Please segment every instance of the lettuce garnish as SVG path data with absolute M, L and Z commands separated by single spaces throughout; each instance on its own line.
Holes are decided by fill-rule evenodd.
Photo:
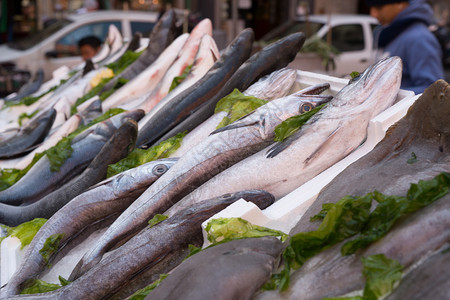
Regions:
M 176 88 L 179 85 L 184 81 L 189 74 L 191 69 L 193 65 L 192 64 L 187 66 L 186 67 L 183 71 L 181 75 L 179 76 L 174 77 L 174 78 L 169 89 L 169 92 Z
M 291 117 L 287 119 L 280 124 L 275 128 L 275 137 L 274 141 L 281 142 L 294 133 L 314 115 L 323 108 L 327 104 L 322 104 L 309 111 L 296 116 Z
M 150 228 L 163 221 L 167 219 L 168 217 L 168 216 L 160 214 L 156 214 L 153 218 L 148 221 L 149 227 L 150 225 Z
M 168 275 L 169 274 L 160 274 L 160 278 L 149 285 L 137 291 L 128 298 L 126 299 L 131 300 L 142 300 L 163 281 Z
M 39 252 L 43 258 L 45 264 L 48 264 L 50 257 L 58 250 L 60 242 L 64 235 L 63 233 L 59 234 L 54 234 L 48 237 L 45 242 L 42 248 Z
M 48 219 L 40 218 L 36 218 L 30 221 L 25 222 L 15 227 L 10 227 L 5 225 L 1 225 L 1 227 L 5 228 L 7 232 L 7 236 L 16 237 L 20 240 L 21 244 L 21 249 L 23 249 L 26 245 L 30 244 L 37 232 L 45 223 Z M 5 238 L 6 237 L 0 238 L 0 242 Z
M 114 164 L 108 165 L 107 178 L 117 174 L 122 172 L 136 167 L 151 161 L 156 160 L 162 158 L 167 158 L 181 146 L 182 140 L 186 133 L 187 132 L 183 132 L 178 134 L 175 136 L 164 141 L 159 144 L 146 149 L 135 148 L 127 157 Z
M 256 225 L 252 224 L 244 219 L 236 217 L 238 218 L 221 218 L 213 219 L 209 221 L 205 229 L 207 233 L 207 238 L 212 244 L 216 244 L 231 241 L 231 240 L 248 238 L 268 236 L 276 236 L 281 237 L 282 242 L 286 240 L 287 236 L 286 234 L 280 231 Z
M 383 299 L 386 295 L 390 294 L 401 279 L 403 275 L 403 266 L 396 260 L 387 258 L 384 254 L 376 254 L 361 259 L 363 263 L 363 268 L 362 272 L 366 282 L 363 293 L 363 296 L 345 297 L 339 297 L 325 298 L 322 300 L 374 300 Z
M 60 285 L 58 284 L 49 283 L 42 280 L 36 279 L 31 279 L 27 280 L 24 284 L 24 289 L 19 293 L 22 294 L 34 294 L 50 292 L 58 289 L 62 287 L 63 286 L 67 285 L 71 282 L 61 277 L 63 276 L 59 276 L 58 278 L 60 282 Z
M 233 122 L 250 113 L 259 107 L 267 103 L 267 101 L 262 99 L 257 98 L 252 96 L 247 96 L 241 93 L 238 89 L 234 89 L 230 94 L 219 100 L 217 104 L 216 103 L 215 113 L 222 112 L 222 111 L 227 112 L 227 116 L 220 122 L 216 129 L 218 129 L 232 123 Z
M 266 289 L 274 289 L 285 290 L 288 286 L 291 269 L 299 269 L 307 259 L 339 242 L 356 235 L 354 239 L 345 243 L 341 249 L 342 255 L 349 255 L 355 253 L 358 249 L 366 247 L 385 236 L 398 220 L 438 200 L 449 192 L 450 182 L 450 173 L 443 172 L 430 180 L 421 180 L 416 184 L 412 184 L 405 197 L 399 196 L 387 196 L 375 191 L 361 197 L 345 196 L 336 203 L 325 205 L 320 213 L 311 219 L 324 219 L 316 231 L 302 232 L 292 236 L 289 244 L 283 254 L 284 262 L 284 267 L 279 274 L 275 274 L 265 286 Z M 377 202 L 376 208 L 369 214 L 373 199 Z

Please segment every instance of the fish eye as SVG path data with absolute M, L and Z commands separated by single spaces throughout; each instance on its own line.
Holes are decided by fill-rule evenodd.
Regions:
M 163 164 L 159 164 L 154 167 L 153 166 L 152 173 L 155 175 L 161 175 L 165 173 L 168 169 L 169 168 L 165 165 Z
M 306 103 L 302 104 L 299 111 L 301 112 L 299 113 L 303 113 L 311 111 L 313 108 L 312 104 L 310 103 Z

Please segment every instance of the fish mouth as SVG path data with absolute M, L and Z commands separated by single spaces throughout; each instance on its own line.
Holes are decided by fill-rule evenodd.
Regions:
M 382 59 L 376 63 L 366 69 L 363 74 L 359 77 L 355 77 L 355 82 L 362 82 L 364 88 L 371 84 L 378 83 L 380 79 L 385 78 L 392 78 L 392 73 L 397 72 L 399 75 L 397 79 L 401 80 L 402 61 L 400 57 L 396 56 L 393 56 Z

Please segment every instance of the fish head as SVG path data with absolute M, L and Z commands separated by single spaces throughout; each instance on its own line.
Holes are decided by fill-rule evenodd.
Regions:
M 430 122 L 434 130 L 442 134 L 446 135 L 450 135 L 450 124 L 449 120 L 450 112 L 450 85 L 444 80 L 440 79 L 435 82 L 425 90 L 422 97 L 432 98 L 427 100 L 429 113 L 428 113 Z
M 297 70 L 285 67 L 262 77 L 248 88 L 244 92 L 245 95 L 250 95 L 262 99 L 269 101 L 275 99 L 286 96 L 288 94 L 296 80 L 297 74 Z
M 349 84 L 336 94 L 333 106 L 341 106 L 358 107 L 358 110 L 365 109 L 369 109 L 372 111 L 371 118 L 391 105 L 394 101 L 400 87 L 402 75 L 402 62 L 399 57 L 393 56 L 381 60 L 369 67 L 361 74 L 350 81 Z

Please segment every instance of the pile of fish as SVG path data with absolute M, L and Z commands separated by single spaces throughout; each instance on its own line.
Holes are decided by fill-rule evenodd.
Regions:
M 345 157 L 364 142 L 369 121 L 394 103 L 400 87 L 402 64 L 398 57 L 387 58 L 374 64 L 334 95 L 330 94 L 327 82 L 296 91 L 297 71 L 286 67 L 293 59 L 305 41 L 304 33 L 294 33 L 251 55 L 254 36 L 252 29 L 245 29 L 223 50 L 219 51 L 212 36 L 212 23 L 207 19 L 200 22 L 190 32 L 177 35 L 175 12 L 167 11 L 152 29 L 147 46 L 138 48 L 140 35 L 126 45 L 113 25 L 101 52 L 83 67 L 75 67 L 65 81 L 52 86 L 37 79 L 19 94 L 2 100 L 0 132 L 0 175 L 21 174 L 0 191 L 0 224 L 15 226 L 39 218 L 47 219 L 26 248 L 20 266 L 0 291 L 0 299 L 124 299 L 158 280 L 162 274 L 170 274 L 148 295 L 149 299 L 211 299 L 290 298 L 315 299 L 343 295 L 362 288 L 363 280 L 358 270 L 363 252 L 341 258 L 336 246 L 320 253 L 292 274 L 290 287 L 284 292 L 259 292 L 260 288 L 279 270 L 286 243 L 272 236 L 231 241 L 204 250 L 186 259 L 191 245 L 199 247 L 203 244 L 202 223 L 234 202 L 244 199 L 264 209 Z M 449 172 L 448 144 L 450 107 L 447 83 L 441 81 L 430 87 L 402 120 L 391 129 L 386 137 L 373 151 L 352 165 L 327 186 L 290 234 L 313 230 L 318 227 L 308 219 L 318 213 L 323 203 L 334 203 L 347 194 L 359 196 L 375 189 L 390 194 L 406 193 L 411 182 L 430 179 L 440 172 Z M 380 251 L 398 259 L 407 267 L 424 258 L 425 254 L 445 246 L 448 208 L 447 196 L 395 226 L 387 236 L 363 251 L 369 253 Z M 49 272 L 48 266 L 56 264 L 77 245 L 84 243 L 93 232 L 100 234 L 69 271 L 68 284 L 56 290 L 38 294 L 18 295 L 33 282 Z M 129 157 L 135 150 L 148 151 L 181 134 L 185 135 L 178 148 L 170 154 L 106 178 L 109 166 Z M 276 129 L 293 118 L 310 114 L 310 119 L 283 141 L 275 142 Z M 229 95 L 240 92 L 238 105 L 252 108 L 233 119 L 230 111 L 215 111 Z M 433 218 L 443 218 L 441 225 L 407 236 L 402 233 Z M 141 53 L 132 63 L 112 75 L 110 67 L 130 53 Z M 391 235 L 416 249 L 415 253 L 396 252 Z M 429 258 L 434 266 L 444 260 L 446 251 Z M 418 163 L 404 166 L 403 162 L 413 152 Z M 429 234 L 436 236 L 432 242 L 414 246 Z M 421 279 L 411 271 L 408 286 Z M 44 256 L 41 249 L 48 247 L 51 240 L 53 251 Z M 22 104 L 31 97 L 38 99 L 32 105 Z M 155 225 L 148 223 L 159 218 L 164 219 Z

